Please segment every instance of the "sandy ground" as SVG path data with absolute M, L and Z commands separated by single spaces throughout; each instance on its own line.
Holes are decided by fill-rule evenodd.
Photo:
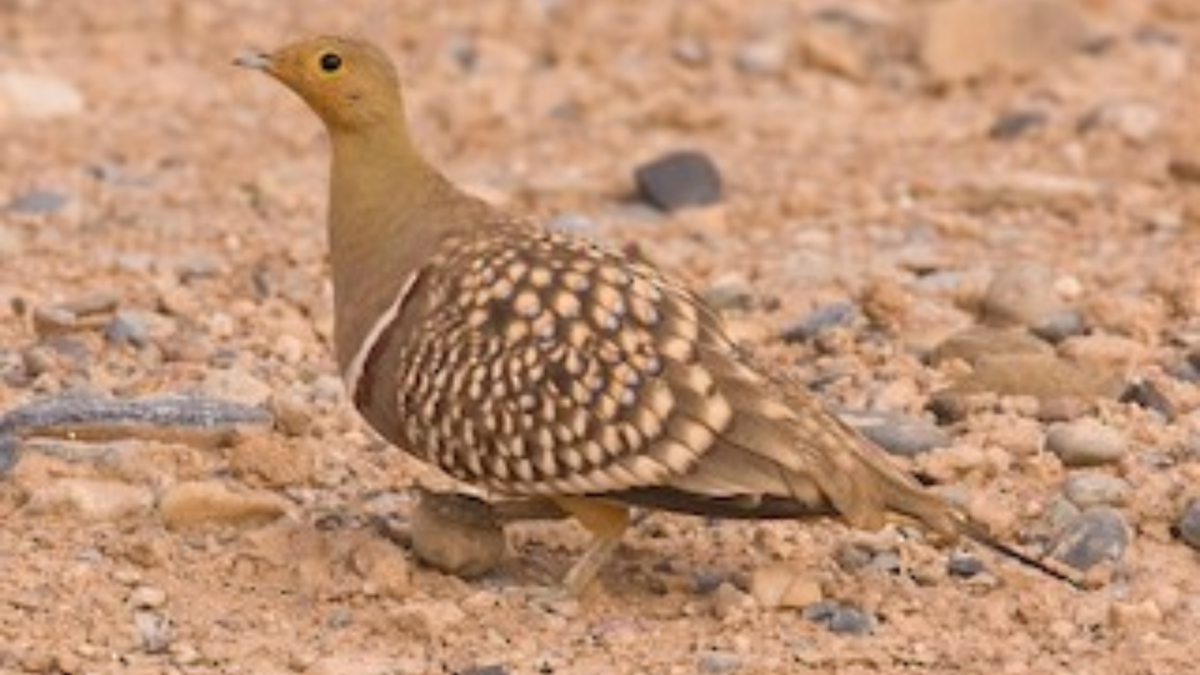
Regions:
M 996 64 L 972 65 L 973 53 L 927 54 L 920 16 L 939 2 L 853 2 L 832 15 L 810 0 L 706 0 L 702 2 L 49 2 L 3 0 L 0 12 L 0 411 L 78 391 L 127 399 L 186 391 L 272 409 L 279 419 L 227 437 L 166 437 L 138 430 L 93 442 L 24 441 L 20 463 L 0 479 L 0 673 L 105 673 L 1156 673 L 1193 672 L 1200 628 L 1200 555 L 1179 537 L 1186 507 L 1200 495 L 1200 146 L 1195 62 L 1200 55 L 1200 13 L 1187 0 L 1051 2 L 1081 13 L 1086 39 L 1068 49 L 1001 43 Z M 511 527 L 508 559 L 487 577 L 464 582 L 416 562 L 404 539 L 413 481 L 446 488 L 447 480 L 372 437 L 344 399 L 330 354 L 330 300 L 323 227 L 328 148 L 316 120 L 275 83 L 228 65 L 237 53 L 319 31 L 368 35 L 399 59 L 416 135 L 448 173 L 492 200 L 546 215 L 613 245 L 634 249 L 723 305 L 735 336 L 806 382 L 837 410 L 891 414 L 945 436 L 945 447 L 899 460 L 981 514 L 1007 539 L 1036 551 L 1062 543 L 1061 525 L 1089 505 L 1111 514 L 1129 540 L 1087 573 L 1097 588 L 1082 592 L 967 545 L 985 571 L 966 577 L 947 572 L 951 554 L 913 532 L 855 533 L 836 523 L 736 523 L 653 515 L 639 524 L 591 594 L 568 600 L 550 591 L 587 542 L 569 523 Z M 1065 398 L 1036 388 L 1046 368 L 988 379 L 973 356 L 935 357 L 951 336 L 997 317 L 1052 337 L 1036 347 L 1106 386 L 1082 387 Z M 663 215 L 635 199 L 632 174 L 639 164 L 681 147 L 706 151 L 723 173 L 721 205 Z M 1054 425 L 1098 419 L 1120 447 L 1080 469 L 1046 448 Z M 813 592 L 808 609 L 769 606 L 759 587 L 777 570 Z M 848 302 L 852 318 L 795 341 L 780 335 L 819 307 Z M 821 597 L 857 611 L 834 631 L 810 605 Z M 936 419 L 929 406 L 949 386 L 951 402 Z M 985 20 L 977 45 L 1004 26 Z

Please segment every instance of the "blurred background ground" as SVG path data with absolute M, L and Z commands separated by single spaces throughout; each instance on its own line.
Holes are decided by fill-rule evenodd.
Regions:
M 719 0 L 660 2 L 64 2 L 0 0 L 0 411 L 79 392 L 125 399 L 188 391 L 270 409 L 276 420 L 225 438 L 118 437 L 88 444 L 52 439 L 22 442 L 21 461 L 0 480 L 0 673 L 137 673 L 1183 673 L 1195 668 L 1195 635 L 1200 626 L 1200 166 L 1199 7 L 1188 0 Z M 465 583 L 419 565 L 403 542 L 412 483 L 449 484 L 367 433 L 344 399 L 329 352 L 330 312 L 323 226 L 327 146 L 316 119 L 277 84 L 229 65 L 237 53 L 327 31 L 373 38 L 399 59 L 416 136 L 447 173 L 486 197 L 643 256 L 691 283 L 725 313 L 737 338 L 807 383 L 924 478 L 965 503 L 1008 539 L 1087 569 L 1099 589 L 1081 593 L 969 547 L 961 554 L 934 547 L 912 532 L 854 533 L 834 523 L 728 523 L 655 515 L 637 527 L 593 594 L 577 602 L 545 596 L 586 541 L 565 523 L 513 528 L 508 561 L 487 577 Z M 718 204 L 664 213 L 637 195 L 635 168 L 679 148 L 703 152 L 722 172 Z

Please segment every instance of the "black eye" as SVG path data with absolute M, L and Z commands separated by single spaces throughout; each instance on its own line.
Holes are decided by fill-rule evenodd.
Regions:
M 330 52 L 323 54 L 320 58 L 320 66 L 323 71 L 330 73 L 337 71 L 342 66 L 342 59 L 338 54 Z

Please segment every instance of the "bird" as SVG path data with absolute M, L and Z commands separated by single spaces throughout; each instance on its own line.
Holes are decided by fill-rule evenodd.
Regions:
M 721 316 L 686 285 L 642 261 L 579 236 L 550 231 L 535 219 L 491 204 L 459 188 L 424 157 L 410 133 L 399 75 L 390 57 L 374 43 L 341 35 L 303 38 L 270 52 L 248 51 L 234 63 L 265 72 L 300 97 L 325 125 L 331 149 L 327 226 L 334 297 L 334 353 L 350 398 L 369 426 L 394 445 L 455 478 L 498 497 L 546 502 L 573 517 L 593 536 L 564 578 L 565 589 L 581 594 L 613 556 L 636 508 L 724 518 L 760 519 L 837 517 L 856 529 L 876 530 L 891 522 L 914 522 L 943 540 L 967 537 L 1061 579 L 1058 570 L 993 538 L 985 526 L 890 462 L 886 454 L 829 411 L 813 393 L 730 338 Z

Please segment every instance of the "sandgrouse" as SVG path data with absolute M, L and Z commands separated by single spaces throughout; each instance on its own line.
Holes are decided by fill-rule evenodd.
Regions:
M 836 515 L 858 528 L 879 529 L 888 519 L 911 519 L 950 539 L 962 533 L 1021 558 L 995 542 L 966 516 L 889 463 L 885 455 L 830 414 L 810 394 L 757 364 L 727 336 L 720 317 L 684 286 L 643 264 L 579 238 L 546 232 L 533 222 L 499 209 L 459 190 L 421 156 L 409 135 L 397 73 L 387 56 L 371 43 L 339 37 L 314 37 L 269 53 L 242 56 L 237 63 L 265 71 L 298 94 L 324 122 L 333 148 L 328 224 L 334 290 L 336 358 L 356 407 L 377 433 L 408 452 L 498 496 L 549 499 L 595 535 L 590 547 L 567 575 L 566 586 L 578 592 L 595 576 L 628 525 L 629 505 L 724 517 L 773 518 Z

